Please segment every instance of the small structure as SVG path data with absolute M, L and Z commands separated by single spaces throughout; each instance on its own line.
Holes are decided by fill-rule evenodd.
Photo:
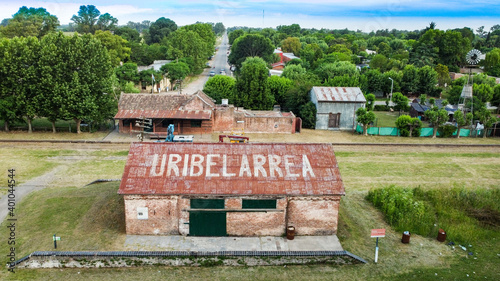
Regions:
M 216 105 L 215 101 L 201 91 L 188 95 L 173 93 L 149 94 L 122 94 L 118 106 L 118 112 L 114 118 L 119 121 L 119 133 L 129 133 L 143 129 L 135 126 L 137 120 L 144 118 L 152 119 L 153 123 L 149 132 L 159 136 L 167 136 L 167 129 L 170 124 L 174 124 L 176 129 L 175 134 L 203 134 L 217 132 L 231 133 L 237 129 L 250 133 L 294 133 L 301 130 L 297 126 L 297 119 L 292 112 L 270 111 L 253 111 L 227 104 L 227 99 L 220 105 Z
M 143 143 L 132 143 L 118 193 L 124 196 L 126 229 L 126 234 L 157 235 L 225 236 L 280 236 L 285 234 L 288 226 L 294 226 L 296 235 L 331 235 L 337 233 L 339 202 L 345 191 L 332 146 L 328 144 L 313 144 L 251 143 L 242 144 L 222 143 Z
M 316 115 L 316 129 L 331 130 L 353 130 L 355 122 L 355 113 L 358 108 L 365 107 L 366 100 L 360 88 L 358 87 L 312 87 L 310 94 L 311 101 L 316 105 L 317 112 Z
M 410 105 L 410 116 L 413 118 L 417 117 L 418 118 L 423 121 L 426 121 L 425 112 L 426 111 L 432 108 L 432 106 L 427 99 L 425 105 L 420 104 L 420 98 L 415 98 Z M 436 106 L 440 109 L 443 108 L 448 112 L 449 118 L 448 122 L 452 122 L 454 113 L 458 108 L 458 106 L 449 104 L 445 106 L 443 106 L 442 101 L 444 100 L 439 99 L 435 99 L 435 103 L 434 106 Z
M 293 59 L 301 59 L 292 53 L 285 53 L 280 49 L 282 48 L 278 48 L 274 50 L 274 54 L 278 54 L 280 57 L 280 61 L 272 64 L 271 66 L 272 70 L 283 70 L 287 62 L 291 61 Z
M 155 92 L 162 92 L 168 88 L 168 89 L 172 89 L 173 84 L 172 86 L 169 81 L 170 80 L 165 77 L 158 81 L 155 81 L 154 89 L 152 89 L 152 86 L 146 85 L 139 81 L 139 83 L 136 87 L 142 92 L 148 93 Z M 137 67 L 138 71 L 139 72 L 150 69 L 152 69 L 156 71 L 160 71 L 162 66 L 171 62 L 173 61 L 171 60 L 154 60 L 153 63 L 147 66 L 139 66 Z

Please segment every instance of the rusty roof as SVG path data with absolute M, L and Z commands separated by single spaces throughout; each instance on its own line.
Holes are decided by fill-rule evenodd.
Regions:
M 344 187 L 340 174 L 333 149 L 330 144 L 299 144 L 265 143 L 234 144 L 230 143 L 148 143 L 143 142 L 131 144 L 130 150 L 118 194 L 165 195 L 277 195 L 308 196 L 323 195 L 345 195 Z
M 115 118 L 117 119 L 146 117 L 147 118 L 175 118 L 198 119 L 210 119 L 212 109 L 215 108 L 215 104 L 213 100 L 201 91 L 197 91 L 196 93 L 189 95 L 181 95 L 177 93 L 149 94 L 122 94 L 119 101 L 118 108 L 118 112 Z M 194 108 L 188 105 L 196 100 L 200 100 L 202 105 L 203 106 L 198 105 Z
M 143 118 L 141 117 L 148 118 L 184 119 L 209 120 L 211 117 L 212 111 L 208 110 L 119 110 L 114 119 Z
M 316 95 L 316 99 L 320 102 L 347 102 L 362 103 L 366 103 L 366 100 L 360 88 L 358 87 L 313 87 L 312 92 Z

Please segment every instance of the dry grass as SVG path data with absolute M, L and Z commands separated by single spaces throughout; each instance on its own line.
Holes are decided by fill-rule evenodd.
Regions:
M 54 133 L 44 132 L 38 132 L 28 133 L 24 131 L 18 131 L 6 132 L 2 131 L 0 134 L 0 139 L 3 140 L 101 140 L 108 135 L 109 132 L 98 132 L 92 133 L 84 132 L 79 134 L 75 133 L 63 132 Z

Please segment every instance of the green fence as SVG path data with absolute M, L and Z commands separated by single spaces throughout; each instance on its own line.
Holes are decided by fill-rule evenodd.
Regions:
M 399 136 L 399 130 L 395 127 L 367 127 L 367 135 L 391 136 Z M 460 129 L 460 137 L 483 137 L 484 130 L 473 131 L 469 129 Z M 421 128 L 420 137 L 433 137 L 433 128 Z M 363 134 L 363 129 L 362 125 L 358 124 L 356 130 L 359 134 Z M 493 131 L 492 129 L 488 129 L 488 136 L 492 135 Z M 453 136 L 456 136 L 457 132 L 456 130 L 453 134 Z M 439 131 L 435 134 L 440 137 Z

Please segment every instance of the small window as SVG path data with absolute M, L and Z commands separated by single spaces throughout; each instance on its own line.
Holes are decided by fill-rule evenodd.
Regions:
M 191 127 L 201 127 L 202 121 L 200 120 L 192 120 L 191 123 Z
M 242 209 L 276 209 L 277 201 L 276 199 L 272 200 L 261 200 L 243 199 L 242 202 Z
M 138 207 L 137 210 L 137 218 L 141 220 L 147 220 L 148 218 L 148 208 L 146 207 Z

